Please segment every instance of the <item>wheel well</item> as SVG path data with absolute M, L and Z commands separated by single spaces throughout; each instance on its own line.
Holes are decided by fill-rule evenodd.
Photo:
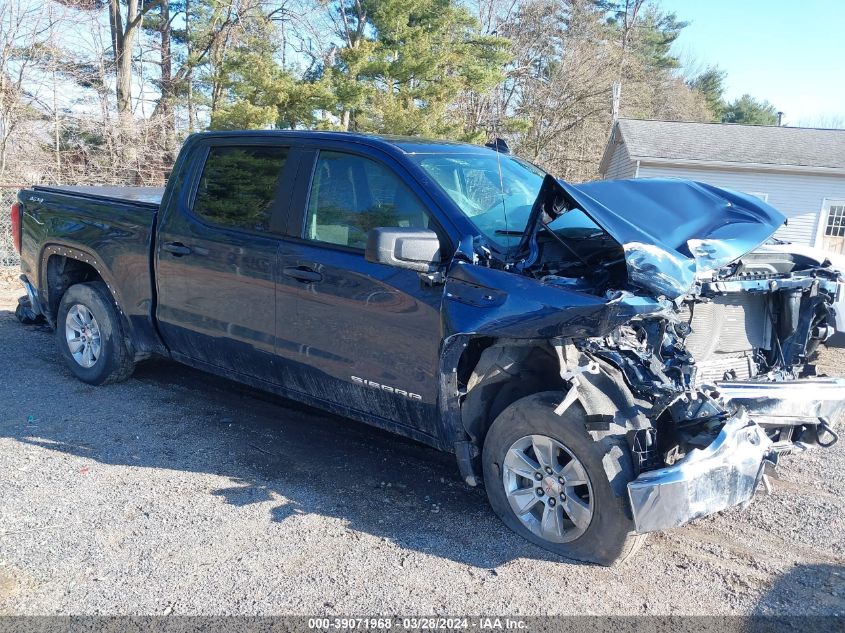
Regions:
M 566 386 L 560 375 L 559 363 L 554 349 L 547 340 L 486 340 L 468 344 L 462 364 L 465 372 L 459 372 L 459 379 L 466 392 L 461 404 L 461 417 L 464 429 L 479 448 L 483 446 L 484 439 L 492 423 L 504 409 L 515 401 L 538 392 L 565 390 Z
M 51 320 L 55 320 L 62 297 L 69 287 L 75 284 L 99 280 L 103 281 L 101 277 L 93 266 L 87 263 L 61 255 L 52 255 L 47 259 L 46 278 L 48 303 L 47 309 Z

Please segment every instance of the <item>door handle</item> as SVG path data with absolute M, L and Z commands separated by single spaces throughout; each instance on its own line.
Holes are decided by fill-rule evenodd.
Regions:
M 172 242 L 170 243 L 166 243 L 162 245 L 162 250 L 166 251 L 172 254 L 177 257 L 188 255 L 192 253 L 192 249 L 190 247 L 186 246 L 180 242 Z
M 322 275 L 312 269 L 305 266 L 300 266 L 298 267 L 287 267 L 283 269 L 283 274 L 303 283 L 310 283 L 322 281 Z

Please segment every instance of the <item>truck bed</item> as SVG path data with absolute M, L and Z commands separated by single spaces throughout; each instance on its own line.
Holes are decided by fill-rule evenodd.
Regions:
M 128 203 L 159 208 L 164 191 L 164 187 L 107 186 L 78 186 L 62 185 L 46 186 L 38 185 L 32 188 L 36 191 L 73 195 L 92 199 Z
M 45 283 L 49 275 L 47 267 L 52 257 L 77 259 L 84 265 L 93 267 L 114 295 L 127 320 L 126 324 L 136 342 L 136 350 L 142 354 L 156 351 L 160 343 L 153 326 L 152 313 L 154 290 L 151 266 L 152 248 L 157 217 L 164 190 L 156 187 L 87 186 L 37 186 L 20 191 L 19 198 L 26 208 L 22 223 L 21 271 L 34 283 L 40 296 L 49 297 Z

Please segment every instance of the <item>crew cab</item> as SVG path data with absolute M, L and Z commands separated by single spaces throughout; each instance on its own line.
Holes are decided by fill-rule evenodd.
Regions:
M 563 556 L 609 565 L 631 555 L 647 535 L 751 500 L 766 469 L 782 452 L 835 443 L 837 418 L 845 405 L 845 381 L 817 375 L 811 360 L 818 345 L 845 325 L 845 287 L 839 270 L 823 257 L 760 248 L 784 222 L 784 216 L 760 199 L 686 180 L 644 180 L 568 184 L 507 153 L 504 147 L 326 132 L 264 131 L 196 133 L 185 141 L 166 188 L 36 186 L 21 191 L 12 213 L 27 298 L 19 311 L 24 321 L 43 317 L 55 330 L 59 353 L 79 380 L 100 385 L 127 379 L 138 361 L 159 355 L 398 433 L 453 454 L 468 486 L 482 485 L 501 520 L 526 539 Z

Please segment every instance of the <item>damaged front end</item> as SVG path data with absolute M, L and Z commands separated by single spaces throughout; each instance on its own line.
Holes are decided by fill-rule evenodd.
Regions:
M 780 274 L 784 290 L 744 283 L 727 291 L 725 284 L 709 287 L 706 283 L 677 303 L 667 302 L 659 312 L 639 315 L 601 337 L 559 339 L 556 343 L 562 378 L 570 387 L 556 411 L 560 415 L 576 401 L 585 409 L 590 433 L 619 432 L 627 435 L 638 477 L 627 486 L 637 532 L 665 529 L 751 500 L 767 464 L 776 465 L 778 454 L 812 445 L 831 446 L 838 438 L 832 426 L 845 408 L 845 380 L 818 376 L 809 360 L 815 348 L 831 330 L 830 311 L 839 282 L 811 274 Z M 795 288 L 802 288 L 797 302 Z
M 653 311 L 640 312 L 600 336 L 561 336 L 554 340 L 562 378 L 569 388 L 557 411 L 558 415 L 577 402 L 585 409 L 589 432 L 626 434 L 638 475 L 627 487 L 637 532 L 661 531 L 751 500 L 767 464 L 776 465 L 778 454 L 814 445 L 830 446 L 838 439 L 833 427 L 845 407 L 845 380 L 818 376 L 812 361 L 816 349 L 845 321 L 845 284 L 828 262 L 812 261 L 805 256 L 755 250 L 784 220 L 772 207 L 748 197 L 694 183 L 660 181 L 656 183 L 602 183 L 579 187 L 565 186 L 553 207 L 582 210 L 602 231 L 591 236 L 602 257 L 585 262 L 588 247 L 576 252 L 554 233 L 554 221 L 564 214 L 545 211 L 548 238 L 538 239 L 540 222 L 527 228 L 517 269 L 550 286 L 604 293 L 608 306 L 618 313 L 647 295 L 654 303 Z M 646 204 L 626 217 L 608 209 L 613 203 L 631 205 L 632 200 Z M 659 223 L 672 217 L 674 230 L 662 230 Z
M 717 436 L 704 448 L 692 450 L 688 455 L 671 466 L 644 472 L 635 480 L 627 485 L 636 531 L 643 533 L 677 527 L 696 518 L 709 515 L 733 506 L 747 503 L 754 495 L 770 457 L 772 441 L 744 412 L 730 418 L 722 424 Z

